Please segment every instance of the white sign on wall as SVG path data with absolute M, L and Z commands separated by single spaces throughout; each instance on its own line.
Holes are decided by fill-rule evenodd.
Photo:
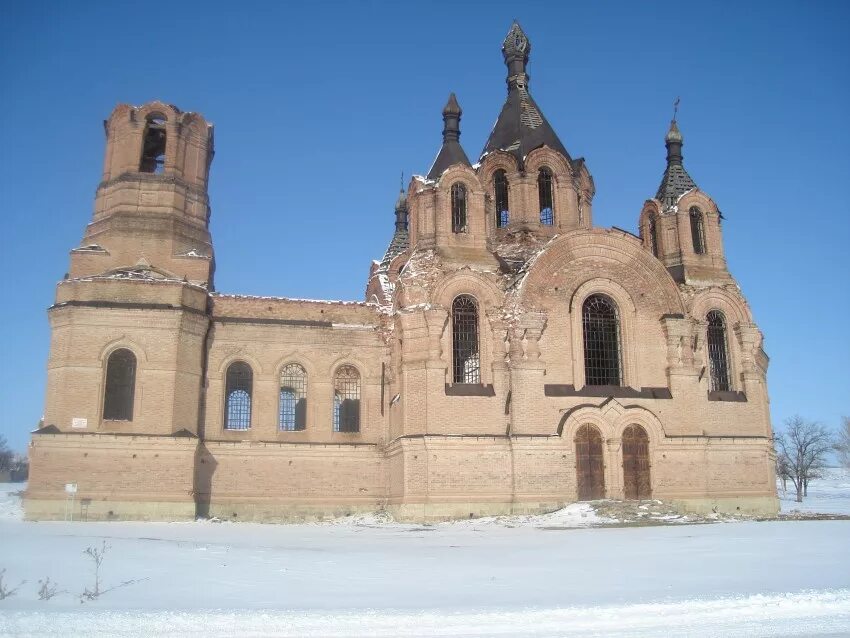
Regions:
M 77 484 L 75 483 L 67 483 L 69 484 L 65 484 L 65 492 L 68 494 L 76 494 L 77 492 Z
M 71 427 L 77 429 L 87 428 L 87 418 L 72 418 L 72 422 Z

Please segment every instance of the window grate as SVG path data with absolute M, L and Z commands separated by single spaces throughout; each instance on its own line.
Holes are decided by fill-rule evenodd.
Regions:
M 704 254 L 706 251 L 703 216 L 699 209 L 695 207 L 691 208 L 689 213 L 693 247 L 695 254 Z
M 297 364 L 288 364 L 282 369 L 280 377 L 279 423 L 280 431 L 301 431 L 306 429 L 307 380 L 304 368 Z
M 346 365 L 339 368 L 334 379 L 334 393 L 333 426 L 335 432 L 359 432 L 360 428 L 360 374 L 353 366 Z
M 583 316 L 585 379 L 585 385 L 610 385 L 619 386 L 621 382 L 621 360 L 619 329 L 619 320 L 617 308 L 612 300 L 602 295 L 592 295 L 586 299 L 583 305 Z
M 507 178 L 504 170 L 497 170 L 494 176 L 494 191 L 496 207 L 496 227 L 506 227 L 509 220 L 509 195 Z
M 463 233 L 467 232 L 467 191 L 465 186 L 460 183 L 455 183 L 451 188 L 452 227 L 453 233 Z
M 553 225 L 554 221 L 554 215 L 553 210 L 554 208 L 552 182 L 552 173 L 548 168 L 544 167 L 538 171 L 538 188 L 540 212 L 540 223 L 544 225 Z
M 246 430 L 250 428 L 251 422 L 252 394 L 252 371 L 249 365 L 243 362 L 234 362 L 228 368 L 226 375 L 226 386 L 225 429 L 232 430 Z
M 480 384 L 480 359 L 478 325 L 478 309 L 476 301 L 468 295 L 461 295 L 455 299 L 452 306 L 453 348 L 453 383 Z
M 109 356 L 107 364 L 105 393 L 104 397 L 103 420 L 117 420 L 132 421 L 133 417 L 134 390 L 135 384 L 136 360 L 135 355 L 127 349 L 118 349 Z
M 708 327 L 707 337 L 710 371 L 710 390 L 715 391 L 730 391 L 728 364 L 725 321 L 722 312 L 714 310 L 707 314 Z

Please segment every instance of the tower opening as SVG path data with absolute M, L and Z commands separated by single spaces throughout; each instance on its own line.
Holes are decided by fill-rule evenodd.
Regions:
M 166 121 L 165 118 L 159 115 L 152 115 L 148 117 L 143 141 L 141 162 L 140 163 L 140 172 L 158 174 L 162 174 L 164 170 L 167 135 L 165 125 Z

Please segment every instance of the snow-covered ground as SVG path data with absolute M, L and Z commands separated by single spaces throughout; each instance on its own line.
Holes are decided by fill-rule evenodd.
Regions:
M 850 515 L 850 469 L 842 468 L 827 468 L 823 472 L 825 478 L 814 480 L 810 483 L 807 497 L 805 497 L 803 503 L 797 503 L 793 485 L 789 480 L 787 492 L 783 493 L 781 482 L 778 491 L 782 514 L 790 514 L 795 512 L 806 513 L 833 514 Z
M 427 526 L 391 523 L 378 516 L 355 517 L 330 524 L 264 525 L 241 523 L 22 523 L 17 498 L 0 490 L 0 563 L 6 588 L 26 580 L 15 595 L 0 601 L 0 635 L 127 636 L 595 636 L 850 636 L 850 520 L 727 523 L 587 529 L 605 522 L 585 503 L 543 517 L 506 517 Z M 102 569 L 103 588 L 134 581 L 81 604 L 80 593 L 93 585 L 92 563 L 83 551 L 104 541 L 109 545 Z M 38 600 L 39 581 L 48 577 L 65 591 L 48 601 Z M 840 500 L 832 477 L 809 494 L 833 493 L 831 501 Z

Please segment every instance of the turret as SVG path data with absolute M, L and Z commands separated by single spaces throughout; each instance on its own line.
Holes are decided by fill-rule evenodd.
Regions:
M 182 112 L 174 106 L 158 102 L 152 102 L 139 107 L 119 104 L 105 122 L 106 148 L 102 180 L 97 189 L 94 214 L 80 246 L 71 252 L 70 276 L 74 278 L 108 274 L 118 271 L 142 269 L 156 277 L 183 279 L 211 287 L 214 264 L 211 240 L 208 228 L 210 209 L 207 190 L 209 170 L 213 155 L 213 127 L 199 114 Z

